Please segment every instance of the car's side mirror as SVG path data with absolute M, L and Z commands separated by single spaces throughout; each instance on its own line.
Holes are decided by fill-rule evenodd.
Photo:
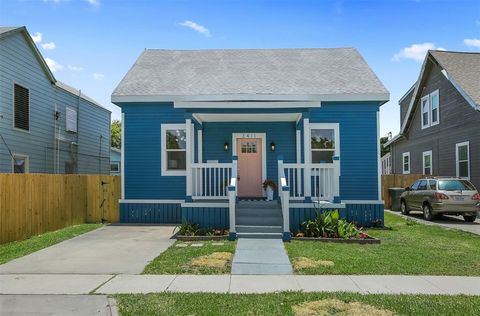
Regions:
M 405 187 L 405 191 L 411 191 L 411 188 L 409 187 Z

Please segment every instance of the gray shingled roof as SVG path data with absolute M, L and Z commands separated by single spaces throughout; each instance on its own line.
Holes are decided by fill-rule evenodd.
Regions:
M 438 62 L 447 72 L 461 87 L 470 98 L 478 105 L 480 105 L 480 53 L 458 52 L 436 51 L 429 51 Z
M 0 27 L 0 34 L 6 33 L 17 29 L 21 27 Z
M 182 96 L 205 95 L 270 94 L 275 95 L 314 95 L 359 94 L 372 95 L 385 94 L 388 101 L 388 92 L 355 48 L 333 48 L 331 49 L 226 49 L 204 50 L 172 50 L 150 49 L 144 51 L 114 91 L 112 96 Z

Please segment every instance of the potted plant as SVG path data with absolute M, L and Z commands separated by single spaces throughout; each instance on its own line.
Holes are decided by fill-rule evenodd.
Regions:
M 263 189 L 266 191 L 267 195 L 267 201 L 272 201 L 275 188 L 276 188 L 276 184 L 271 180 L 268 180 L 268 179 L 263 182 Z

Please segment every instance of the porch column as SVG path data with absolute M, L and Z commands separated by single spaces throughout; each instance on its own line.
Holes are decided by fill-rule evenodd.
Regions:
M 194 148 L 192 138 L 193 140 L 192 122 L 190 118 L 189 118 L 185 120 L 186 134 L 186 201 L 191 201 L 192 199 L 192 173 L 191 168 L 193 153 Z
M 311 202 L 311 165 L 310 167 L 311 161 L 311 143 L 310 126 L 308 117 L 303 119 L 304 141 L 304 161 L 305 165 L 304 178 L 304 187 L 305 193 L 304 191 L 305 202 Z

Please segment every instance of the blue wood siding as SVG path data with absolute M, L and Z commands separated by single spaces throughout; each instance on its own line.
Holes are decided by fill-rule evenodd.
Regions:
M 144 103 L 142 104 L 128 104 L 122 105 L 122 111 L 124 114 L 124 129 L 125 189 L 125 199 L 184 199 L 185 195 L 186 181 L 185 176 L 161 176 L 161 124 L 166 123 L 185 123 L 185 111 L 173 108 L 173 103 L 156 103 L 152 104 Z
M 65 162 L 71 162 L 77 159 L 77 172 L 82 173 L 109 173 L 109 167 L 108 158 L 110 138 L 110 112 L 54 85 L 50 82 L 22 33 L 19 32 L 0 39 L 0 113 L 4 116 L 0 121 L 0 131 L 13 153 L 29 156 L 29 171 L 33 173 L 53 173 L 54 169 L 55 146 L 59 146 L 58 172 L 65 173 Z M 13 129 L 13 86 L 14 82 L 29 89 L 30 101 L 30 131 L 26 132 Z M 76 109 L 78 117 L 78 133 L 67 133 L 65 129 L 66 106 Z M 12 160 L 3 142 L 0 146 L 0 172 L 12 172 Z M 60 112 L 60 117 L 56 122 L 54 116 L 55 111 Z M 54 141 L 56 135 L 60 135 L 60 143 Z M 105 144 L 100 144 L 99 139 L 101 134 Z M 105 158 L 99 158 L 99 152 L 102 156 L 103 151 Z M 90 164 L 84 164 L 83 161 L 90 161 Z
M 208 229 L 206 228 L 220 229 L 224 229 L 229 228 L 229 212 L 228 208 L 224 208 L 202 207 L 182 207 L 182 222 L 187 222 L 199 224 L 200 228 Z
M 139 203 L 120 203 L 120 223 L 147 223 L 170 224 L 180 224 L 182 220 L 181 204 Z
M 377 222 L 381 223 L 380 226 L 384 225 L 384 205 L 380 203 L 378 204 L 346 204 L 344 208 L 338 208 L 341 218 L 343 218 L 350 222 L 354 222 L 358 226 L 367 227 L 378 226 Z M 304 207 L 306 208 L 290 208 L 290 230 L 297 233 L 300 229 L 303 222 L 315 218 L 318 212 L 324 212 L 334 210 L 331 208 L 322 208 L 321 210 L 314 208 Z
M 340 161 L 341 167 L 340 190 L 340 198 L 343 200 L 378 200 L 378 164 L 377 131 L 377 113 L 380 106 L 375 103 L 353 102 L 351 103 L 322 103 L 322 107 L 311 109 L 309 113 L 311 123 L 339 123 L 340 127 Z

